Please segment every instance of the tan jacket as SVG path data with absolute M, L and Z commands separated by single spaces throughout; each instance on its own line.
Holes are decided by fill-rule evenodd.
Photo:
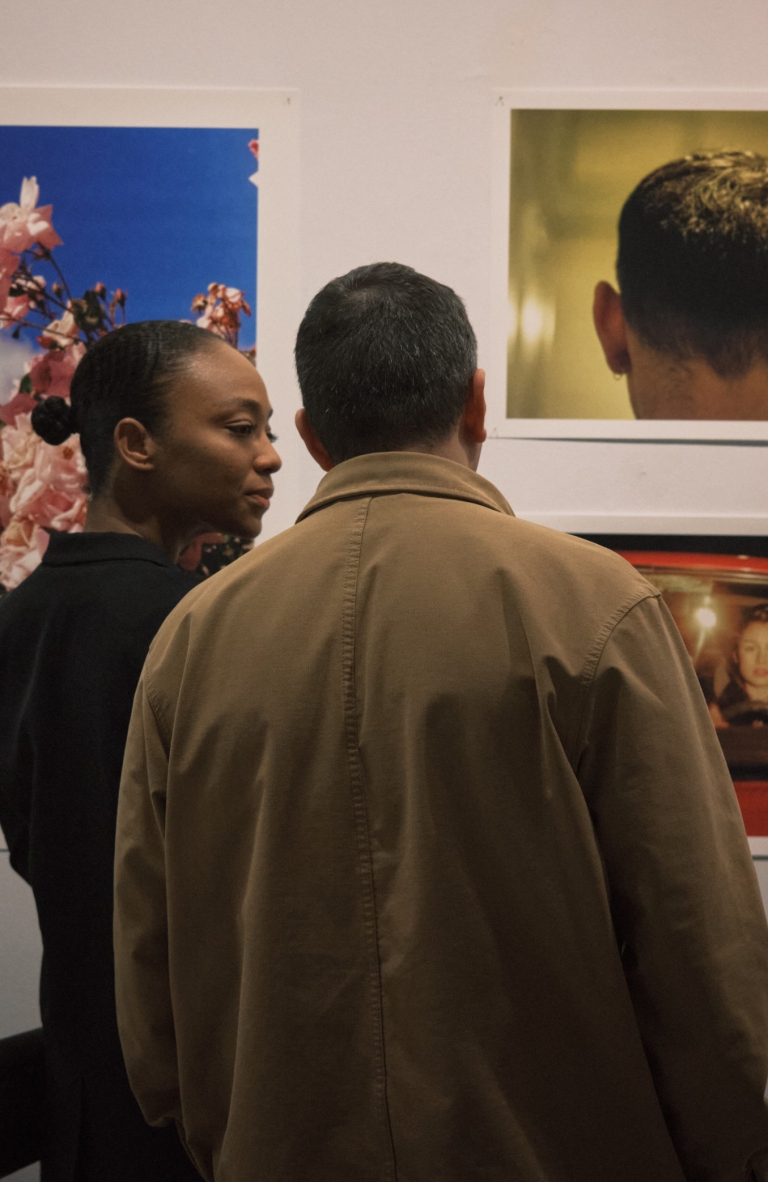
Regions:
M 170 616 L 154 642 L 137 695 L 122 780 L 116 863 L 117 1000 L 122 1040 L 132 1086 L 150 1123 L 176 1118 L 204 1178 L 235 1182 L 742 1182 L 752 1155 L 768 1146 L 764 1086 L 768 1069 L 768 933 L 737 803 L 704 702 L 679 635 L 656 591 L 622 559 L 596 546 L 516 519 L 498 491 L 479 475 L 440 457 L 395 452 L 354 458 L 327 475 L 297 524 L 192 592 Z

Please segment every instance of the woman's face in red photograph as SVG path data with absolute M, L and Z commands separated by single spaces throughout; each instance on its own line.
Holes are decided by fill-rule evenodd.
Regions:
M 753 621 L 747 625 L 738 641 L 737 654 L 739 671 L 749 697 L 753 699 L 768 699 L 768 622 Z

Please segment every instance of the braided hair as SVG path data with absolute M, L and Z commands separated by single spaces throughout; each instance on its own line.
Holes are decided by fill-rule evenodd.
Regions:
M 55 395 L 45 399 L 34 408 L 31 418 L 33 429 L 49 444 L 58 445 L 78 431 L 88 473 L 91 495 L 99 495 L 107 486 L 114 459 L 114 429 L 122 418 L 135 418 L 151 433 L 157 433 L 167 417 L 165 400 L 173 381 L 195 355 L 214 346 L 220 340 L 207 331 L 189 323 L 169 319 L 131 323 L 108 333 L 89 349 L 77 367 L 71 383 L 70 402 Z

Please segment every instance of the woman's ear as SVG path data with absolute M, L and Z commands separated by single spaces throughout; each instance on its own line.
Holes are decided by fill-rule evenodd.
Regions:
M 117 456 L 127 465 L 137 471 L 154 471 L 157 448 L 155 441 L 143 425 L 137 420 L 130 418 L 125 418 L 118 422 L 114 431 L 114 445 Z
M 628 348 L 627 326 L 622 307 L 620 295 L 612 285 L 605 281 L 600 281 L 595 288 L 593 303 L 593 319 L 596 331 L 609 368 L 615 375 L 628 374 L 631 369 L 631 360 Z

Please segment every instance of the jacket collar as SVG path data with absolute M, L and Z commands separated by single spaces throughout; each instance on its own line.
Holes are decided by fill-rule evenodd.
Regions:
M 164 566 L 174 566 L 172 559 L 161 549 L 153 543 L 137 535 L 112 532 L 64 533 L 51 532 L 48 546 L 43 557 L 43 564 L 56 566 L 119 560 L 143 560 Z
M 378 452 L 355 457 L 336 466 L 322 479 L 314 496 L 299 515 L 298 521 L 337 501 L 399 493 L 410 493 L 472 502 L 514 517 L 511 507 L 494 485 L 464 465 L 438 456 L 415 452 Z

